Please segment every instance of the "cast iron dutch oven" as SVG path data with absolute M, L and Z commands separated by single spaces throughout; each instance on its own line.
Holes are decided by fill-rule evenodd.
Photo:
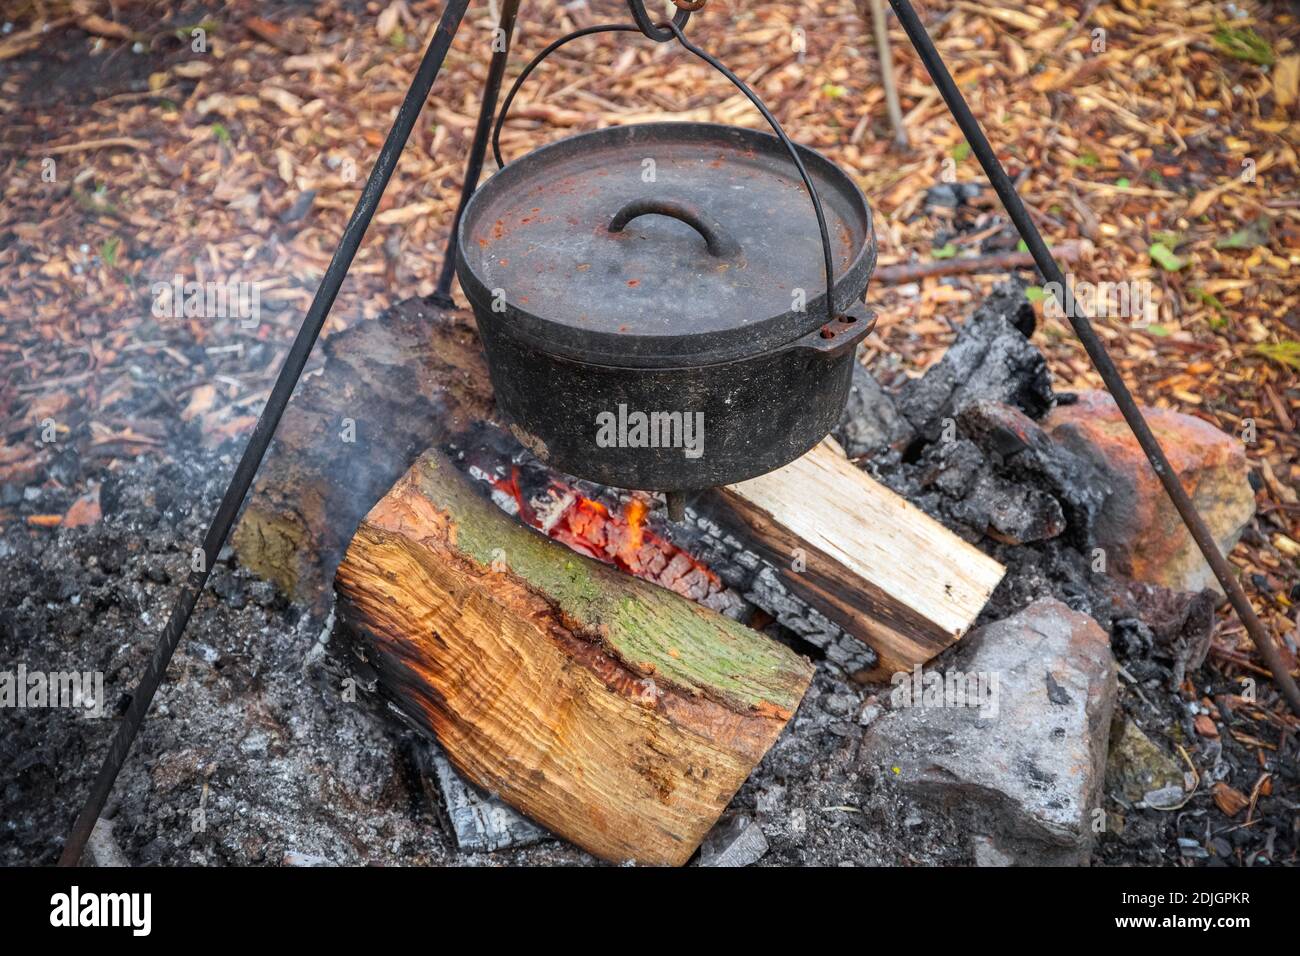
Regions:
M 499 405 L 521 441 L 554 467 L 580 477 L 627 489 L 689 491 L 740 481 L 783 466 L 818 443 L 836 423 L 847 399 L 856 344 L 869 332 L 871 317 L 861 304 L 877 254 L 867 200 L 849 177 L 818 152 L 797 147 L 825 211 L 834 265 L 834 308 L 827 310 L 823 246 L 811 197 L 781 140 L 760 131 L 711 124 L 661 123 L 608 128 L 557 141 L 508 164 L 475 193 L 460 223 L 457 271 L 476 318 Z

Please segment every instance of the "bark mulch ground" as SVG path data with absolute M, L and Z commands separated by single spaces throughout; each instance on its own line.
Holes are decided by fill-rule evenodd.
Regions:
M 8 5 L 0 51 L 0 527 L 41 547 L 69 528 L 99 521 L 101 484 L 142 456 L 181 458 L 201 442 L 206 462 L 241 445 L 326 265 L 441 8 L 437 2 L 33 2 Z M 1295 292 L 1300 253 L 1300 22 L 1289 4 L 1078 0 L 1042 5 L 931 0 L 921 5 L 938 45 L 1051 244 L 1076 244 L 1070 271 L 1080 281 L 1137 283 L 1153 300 L 1145 315 L 1098 316 L 1098 328 L 1142 401 L 1199 416 L 1246 441 L 1259 515 L 1232 557 L 1265 624 L 1294 660 L 1300 599 L 1300 309 Z M 966 256 L 1016 251 L 1019 241 L 895 21 L 890 30 L 910 148 L 893 146 L 865 5 L 841 0 L 757 3 L 712 0 L 688 29 L 758 91 L 796 140 L 822 150 L 856 177 L 876 212 L 882 267 L 921 263 L 959 271 Z M 326 335 L 408 296 L 433 291 L 493 37 L 488 6 L 475 3 L 332 314 Z M 551 59 L 523 93 L 502 139 L 507 159 L 574 131 L 667 117 L 759 126 L 763 121 L 736 91 L 682 50 L 616 35 L 581 40 Z M 917 375 L 945 351 L 956 325 L 1006 272 L 874 284 L 869 299 L 882 315 L 869 362 L 885 383 Z M 1223 614 L 1210 657 L 1235 741 L 1260 759 L 1285 747 L 1298 722 L 1281 708 L 1256 708 L 1222 688 L 1263 669 L 1239 622 Z M 158 308 L 156 285 L 181 281 L 257 282 L 262 312 L 257 322 L 177 316 Z M 512 71 L 563 30 L 625 18 L 623 3 L 526 0 Z M 1064 320 L 1045 314 L 1037 337 L 1061 389 L 1101 387 Z M 1262 772 L 1234 818 L 1248 827 L 1255 800 L 1273 784 Z M 1212 680 L 1184 688 L 1196 700 Z

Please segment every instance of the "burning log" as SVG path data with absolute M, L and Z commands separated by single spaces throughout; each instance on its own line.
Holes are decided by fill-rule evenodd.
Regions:
M 408 299 L 390 309 L 374 321 L 363 321 L 323 342 L 325 364 L 322 373 L 305 379 L 288 408 L 232 542 L 241 563 L 275 583 L 288 597 L 319 606 L 327 597 L 334 570 L 360 520 L 424 449 L 494 414 L 494 404 L 472 319 L 466 312 L 441 310 L 420 299 Z
M 677 866 L 686 861 L 788 721 L 812 678 L 812 666 L 789 649 L 716 613 L 610 566 L 575 554 L 505 514 L 437 451 L 423 456 L 363 520 L 337 572 L 339 640 L 376 675 L 378 689 L 418 726 L 435 735 L 459 772 L 553 831 L 605 859 Z
M 650 509 L 656 504 L 649 495 L 622 492 L 560 475 L 536 460 L 499 429 L 480 429 L 474 448 L 467 456 L 469 474 L 487 482 L 498 505 L 525 523 L 579 553 L 614 566 L 745 623 L 755 608 L 724 582 L 713 569 L 690 550 L 669 539 L 678 533 Z M 494 473 L 501 470 L 503 460 L 525 459 L 509 466 L 509 479 Z

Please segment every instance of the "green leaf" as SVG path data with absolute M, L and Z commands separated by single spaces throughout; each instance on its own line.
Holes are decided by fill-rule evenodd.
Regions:
M 1028 252 L 1029 248 L 1026 242 L 1022 238 L 1017 245 L 1017 250 L 1021 252 Z
M 955 257 L 958 251 L 957 247 L 951 241 L 942 247 L 931 250 L 931 256 L 935 259 L 946 259 Z
M 971 148 L 968 142 L 963 141 L 952 148 L 950 152 L 951 156 L 958 162 L 962 162 L 970 156 L 971 152 Z
M 1294 369 L 1300 370 L 1300 342 L 1292 340 L 1285 340 L 1279 343 L 1267 343 L 1256 346 L 1256 351 L 1264 356 L 1281 364 L 1289 366 Z
M 1131 184 L 1129 177 L 1120 177 L 1115 184 L 1118 188 L 1125 189 L 1129 188 Z
M 119 237 L 114 236 L 102 242 L 99 248 L 100 257 L 105 264 L 111 268 L 115 268 L 117 264 L 117 259 L 121 241 Z
M 1268 245 L 1270 223 L 1267 217 L 1261 216 L 1241 229 L 1222 239 L 1216 241 L 1215 248 L 1220 250 L 1229 249 L 1248 249 Z
M 1043 300 L 1046 296 L 1045 290 L 1040 286 L 1030 286 L 1025 289 L 1026 298 L 1029 302 L 1034 303 Z
M 1232 58 L 1260 65 L 1272 65 L 1275 61 L 1275 56 L 1270 44 L 1250 27 L 1236 28 L 1221 24 L 1214 33 L 1214 41 L 1221 51 Z
M 1170 333 L 1164 326 L 1156 324 L 1145 326 L 1145 331 L 1152 335 L 1159 337 L 1167 337 Z
M 848 91 L 845 87 L 828 82 L 822 86 L 822 90 L 823 94 L 828 97 L 833 99 L 837 99 L 846 95 Z
M 1213 308 L 1222 315 L 1227 312 L 1226 306 L 1214 295 L 1199 288 L 1191 290 L 1200 302 Z
M 1178 271 L 1186 265 L 1185 261 L 1177 256 L 1164 243 L 1156 242 L 1149 247 L 1149 255 L 1154 262 L 1166 271 Z
M 231 135 L 227 128 L 222 123 L 216 122 L 211 125 L 212 132 L 216 139 L 225 145 L 231 143 Z
M 188 26 L 182 26 L 175 28 L 174 33 L 176 38 L 188 44 L 192 38 L 194 30 L 201 29 L 210 37 L 217 34 L 219 26 L 215 21 L 206 19 Z
M 1100 157 L 1094 152 L 1090 150 L 1080 156 L 1071 160 L 1071 166 L 1077 166 L 1094 167 L 1100 165 Z

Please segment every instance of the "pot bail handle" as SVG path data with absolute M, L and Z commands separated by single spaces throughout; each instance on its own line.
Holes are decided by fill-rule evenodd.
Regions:
M 716 258 L 737 258 L 741 253 L 741 247 L 717 221 L 692 205 L 677 201 L 661 199 L 644 198 L 630 201 L 618 211 L 608 225 L 608 232 L 621 233 L 630 221 L 644 215 L 660 215 L 676 219 L 694 228 L 705 240 L 709 253 Z
M 825 212 L 816 187 L 799 154 L 799 150 L 786 134 L 780 123 L 754 91 L 738 76 L 715 57 L 686 38 L 681 25 L 674 19 L 656 25 L 672 34 L 683 48 L 725 76 L 759 111 L 781 143 L 797 171 L 809 195 L 816 217 L 821 240 L 826 285 L 825 309 L 828 322 L 834 322 L 839 311 L 835 301 L 834 255 Z M 505 168 L 506 164 L 501 154 L 500 137 L 505 120 L 519 91 L 531 73 L 549 56 L 559 48 L 582 37 L 612 32 L 644 33 L 638 24 L 604 24 L 582 28 L 559 38 L 547 46 L 525 66 L 508 92 L 497 114 L 491 137 L 493 153 L 499 167 Z

